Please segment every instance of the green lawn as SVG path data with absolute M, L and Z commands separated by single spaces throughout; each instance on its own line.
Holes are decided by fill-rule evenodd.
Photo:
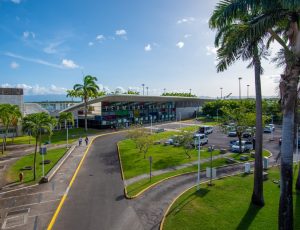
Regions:
M 199 130 L 200 125 L 195 125 L 191 126 L 188 126 L 180 129 L 186 131 L 190 131 L 195 132 Z
M 87 135 L 96 134 L 100 132 L 100 130 L 94 129 L 88 129 L 88 131 L 86 134 L 83 128 L 72 128 L 74 129 L 69 129 L 69 143 L 71 143 L 77 140 L 81 136 L 83 137 Z M 65 144 L 66 142 L 66 130 L 56 130 L 58 131 L 54 131 L 52 136 L 51 137 L 51 143 L 54 144 Z M 25 136 L 15 137 L 12 142 L 12 138 L 7 138 L 7 143 L 8 145 L 13 144 L 29 144 L 29 139 L 31 139 L 30 144 L 34 145 L 35 143 L 35 139 L 26 135 Z M 42 142 L 50 141 L 48 135 L 43 135 L 42 138 Z
M 150 182 L 150 178 L 143 179 L 131 184 L 127 186 L 126 185 L 127 194 L 129 197 L 133 196 L 137 194 L 146 188 L 152 185 L 157 182 L 164 180 L 166 178 L 186 173 L 196 172 L 198 170 L 198 166 L 194 165 L 189 167 L 166 173 L 155 176 L 152 177 Z M 229 165 L 226 161 L 226 159 L 224 158 L 219 158 L 212 161 L 212 167 L 217 167 Z M 247 154 L 243 154 L 241 155 L 237 153 L 232 153 L 229 157 L 234 159 L 238 162 L 236 163 L 244 162 L 240 160 L 240 156 L 247 156 Z M 210 162 L 206 162 L 200 164 L 201 171 L 205 171 L 206 167 L 210 167 Z M 264 150 L 263 152 L 263 156 L 270 156 L 269 152 Z M 254 158 L 249 157 L 249 161 L 254 161 Z M 148 167 L 148 174 L 149 172 L 149 165 Z
M 119 142 L 119 146 L 121 159 L 124 172 L 125 180 L 142 174 L 148 173 L 149 169 L 149 162 L 148 157 L 152 156 L 153 161 L 152 166 L 153 171 L 179 165 L 193 161 L 197 161 L 197 150 L 194 149 L 189 152 L 192 158 L 188 158 L 184 151 L 183 147 L 175 147 L 171 145 L 165 146 L 162 144 L 156 145 L 152 145 L 146 155 L 146 160 L 141 152 L 140 154 L 133 141 L 128 139 L 123 141 Z M 165 139 L 171 136 L 172 132 L 166 132 L 164 133 L 154 134 L 153 136 L 155 140 Z M 201 154 L 201 159 L 210 157 L 210 153 L 206 149 L 202 149 Z M 219 151 L 214 151 L 213 155 L 219 154 Z
M 264 191 L 265 207 L 259 208 L 250 204 L 253 186 L 253 175 L 246 176 L 242 175 L 231 177 L 224 179 L 215 181 L 214 186 L 210 187 L 205 184 L 201 185 L 201 189 L 197 192 L 194 187 L 184 194 L 173 204 L 165 221 L 164 230 L 169 230 L 183 229 L 187 230 L 216 229 L 220 230 L 237 229 L 241 230 L 248 229 L 277 229 L 278 209 L 280 189 L 277 184 L 271 181 L 280 179 L 279 172 L 277 168 L 268 169 L 269 179 L 264 184 Z M 295 218 L 295 229 L 300 229 L 300 218 L 298 218 L 300 214 L 300 193 L 294 190 Z
M 6 176 L 8 183 L 11 183 L 19 181 L 19 174 L 21 169 L 25 166 L 33 166 L 33 164 L 34 154 L 30 154 L 21 158 L 12 165 L 8 170 Z M 66 152 L 66 148 L 62 148 L 58 149 L 48 150 L 46 155 L 45 156 L 45 160 L 51 160 L 50 164 L 45 165 L 45 174 L 51 170 L 51 169 L 57 162 Z M 39 181 L 42 176 L 42 165 L 40 164 L 42 161 L 42 156 L 39 154 L 37 154 L 37 162 L 36 166 L 37 174 L 37 181 Z M 24 183 L 33 182 L 33 170 L 23 170 L 24 178 Z

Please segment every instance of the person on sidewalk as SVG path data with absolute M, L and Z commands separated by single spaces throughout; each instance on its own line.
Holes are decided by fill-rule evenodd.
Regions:
M 89 140 L 87 136 L 86 135 L 85 142 L 87 146 L 89 141 Z
M 80 137 L 78 141 L 79 142 L 79 146 L 81 146 L 82 142 L 82 138 Z

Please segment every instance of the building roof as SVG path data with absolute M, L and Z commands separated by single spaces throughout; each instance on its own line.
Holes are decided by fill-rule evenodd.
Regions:
M 88 105 L 89 105 L 105 101 L 106 102 L 198 102 L 209 101 L 212 99 L 201 99 L 197 97 L 188 97 L 168 96 L 144 96 L 138 95 L 122 94 L 118 94 L 116 95 L 112 94 L 110 95 L 105 95 L 88 101 Z M 60 111 L 63 112 L 67 112 L 82 108 L 84 107 L 84 102 L 71 106 L 67 109 Z
M 23 95 L 23 89 L 21 88 L 4 88 L 0 87 L 0 95 Z

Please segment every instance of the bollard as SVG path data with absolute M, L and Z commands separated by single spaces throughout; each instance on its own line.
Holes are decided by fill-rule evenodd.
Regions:
M 20 172 L 19 175 L 19 181 L 22 182 L 23 182 L 24 175 L 23 172 Z

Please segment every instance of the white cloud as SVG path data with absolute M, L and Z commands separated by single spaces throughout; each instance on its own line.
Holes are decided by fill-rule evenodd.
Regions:
M 181 41 L 177 43 L 176 46 L 181 49 L 182 48 L 184 47 L 184 42 Z
M 105 36 L 101 34 L 96 36 L 96 40 L 100 41 L 105 40 Z
M 217 48 L 210 46 L 206 46 L 206 55 L 208 56 L 212 55 L 216 55 L 217 53 Z
M 89 46 L 93 46 L 95 44 L 93 42 L 89 42 L 88 45 Z
M 145 51 L 148 52 L 152 50 L 151 44 L 147 44 L 144 48 Z
M 56 48 L 62 43 L 61 41 L 59 42 L 50 43 L 47 47 L 46 46 L 43 50 L 44 52 L 49 54 L 53 54 L 58 52 Z
M 191 17 L 186 17 L 188 18 L 183 18 L 178 20 L 177 23 L 178 24 L 187 23 L 191 23 L 195 21 L 195 18 Z
M 115 34 L 118 36 L 125 36 L 127 33 L 125 29 L 119 29 L 121 30 L 116 30 Z
M 65 94 L 67 89 L 63 87 L 59 87 L 55 85 L 51 85 L 46 87 L 38 85 L 28 85 L 23 83 L 21 84 L 12 85 L 7 83 L 3 84 L 2 83 L 1 87 L 10 87 L 15 88 L 13 87 L 19 88 L 23 88 L 24 90 L 24 94 L 27 95 L 39 95 L 56 94 L 58 95 Z
M 66 67 L 67 68 L 74 69 L 79 67 L 73 60 L 67 59 L 63 59 L 62 62 L 62 66 Z
M 10 1 L 16 4 L 20 4 L 21 2 L 21 0 L 12 0 Z
M 33 32 L 28 31 L 24 31 L 23 34 L 23 38 L 26 39 L 30 38 L 31 36 L 34 40 L 35 38 L 35 33 Z
M 13 61 L 14 62 L 11 62 L 10 66 L 12 69 L 16 69 L 20 66 L 19 65 L 17 62 Z
M 186 39 L 192 36 L 191 34 L 186 34 L 185 33 L 184 38 L 186 38 Z

